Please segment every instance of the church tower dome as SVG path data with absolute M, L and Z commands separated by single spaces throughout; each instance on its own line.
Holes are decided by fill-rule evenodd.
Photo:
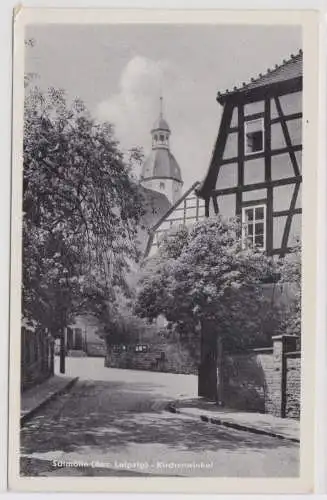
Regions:
M 160 111 L 159 116 L 151 130 L 152 142 L 152 151 L 144 163 L 142 168 L 141 179 L 141 184 L 147 188 L 165 194 L 171 204 L 174 204 L 180 197 L 183 184 L 180 168 L 174 156 L 170 151 L 169 140 L 171 133 L 170 127 L 163 116 L 163 100 L 160 96 Z

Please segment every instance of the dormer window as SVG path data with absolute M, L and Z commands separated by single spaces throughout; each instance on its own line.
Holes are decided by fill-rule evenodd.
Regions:
M 259 119 L 245 122 L 244 130 L 245 138 L 245 154 L 251 154 L 261 152 L 264 150 L 264 124 L 263 119 Z
M 165 189 L 165 183 L 164 182 L 160 182 L 160 189 L 163 190 Z

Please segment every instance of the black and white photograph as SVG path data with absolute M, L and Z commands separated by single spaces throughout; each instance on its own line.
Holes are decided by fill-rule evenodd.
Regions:
M 311 107 L 306 104 L 306 69 L 315 59 L 300 15 L 298 21 L 270 21 L 263 12 L 261 24 L 248 13 L 247 22 L 218 21 L 204 22 L 168 21 L 168 17 L 127 20 L 101 22 L 35 21 L 30 15 L 15 43 L 22 56 L 20 68 L 14 75 L 14 85 L 23 87 L 18 108 L 22 127 L 13 169 L 20 173 L 13 185 L 13 231 L 21 245 L 13 248 L 12 267 L 19 278 L 11 311 L 11 391 L 19 394 L 16 437 L 17 480 L 49 479 L 60 488 L 61 481 L 102 478 L 230 480 L 231 490 L 234 479 L 289 480 L 298 492 L 304 474 L 301 449 L 309 466 L 313 427 L 303 436 L 304 422 L 311 424 L 309 371 L 314 361 L 307 338 L 314 335 L 303 322 L 303 255 L 304 229 L 314 241 L 314 224 L 309 228 L 302 194 L 315 179 L 314 155 L 310 157 L 315 99 Z M 306 197 L 307 205 L 315 206 L 315 200 Z M 310 85 L 316 85 L 313 72 Z

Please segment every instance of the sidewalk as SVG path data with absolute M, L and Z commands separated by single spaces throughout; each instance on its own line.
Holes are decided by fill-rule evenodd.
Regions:
M 40 409 L 45 405 L 56 397 L 69 390 L 75 383 L 78 379 L 78 377 L 73 378 L 65 376 L 54 375 L 43 382 L 23 392 L 21 396 L 21 411 L 20 422 L 22 426 L 25 423 Z
M 199 397 L 191 400 L 181 400 L 168 404 L 167 410 L 173 413 L 178 413 L 201 420 L 210 424 L 214 424 L 254 433 L 290 440 L 294 442 L 300 442 L 300 422 L 293 419 L 276 417 L 272 415 L 252 412 L 245 412 L 221 408 L 217 407 L 215 403 L 207 401 Z

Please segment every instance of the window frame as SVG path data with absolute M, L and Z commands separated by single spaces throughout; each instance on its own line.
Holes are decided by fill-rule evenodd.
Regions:
M 249 222 L 246 222 L 245 218 L 245 214 L 246 210 L 253 210 L 253 220 L 250 222 L 254 229 L 252 235 L 250 235 L 252 240 L 252 244 L 251 248 L 255 248 L 259 250 L 266 251 L 267 249 L 267 203 L 253 204 L 249 204 L 242 206 L 241 220 L 242 224 L 242 249 L 248 248 L 248 244 L 247 244 L 249 236 L 248 233 L 248 228 Z M 255 246 L 255 240 L 256 235 L 255 228 L 256 224 L 260 224 L 258 223 L 263 223 L 263 246 Z M 263 208 L 264 214 L 262 219 L 256 219 L 255 212 L 257 208 Z
M 265 132 L 264 119 L 264 117 L 257 118 L 244 121 L 244 152 L 245 156 L 249 156 L 260 153 L 264 152 L 265 148 Z M 247 131 L 248 129 L 248 125 L 255 122 L 259 122 L 261 123 L 261 127 L 253 133 L 258 132 L 262 132 L 262 148 L 254 151 L 250 151 L 248 147 L 248 136 L 249 132 Z

